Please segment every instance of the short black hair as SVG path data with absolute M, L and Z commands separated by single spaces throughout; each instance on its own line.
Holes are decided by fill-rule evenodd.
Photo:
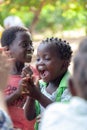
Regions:
M 85 99 L 87 100 L 87 54 L 86 53 L 82 53 L 78 52 L 75 56 L 73 60 L 74 61 L 73 65 L 74 63 L 73 68 L 73 75 L 74 77 L 72 78 L 76 78 L 78 81 L 76 82 L 78 83 L 77 87 L 79 87 L 82 92 Z M 76 77 L 75 76 L 76 74 Z
M 16 33 L 19 32 L 24 32 L 29 31 L 27 28 L 19 26 L 13 26 L 15 27 L 11 27 L 9 28 L 4 30 L 2 34 L 1 41 L 1 45 L 4 46 L 10 46 L 8 45 L 12 44 L 13 41 L 16 37 Z
M 52 38 L 48 38 L 42 41 L 41 44 L 43 43 L 46 44 L 50 44 L 56 46 L 57 52 L 61 59 L 68 60 L 70 60 L 72 55 L 72 51 L 70 46 L 69 43 L 64 40 L 58 38 L 50 37 Z

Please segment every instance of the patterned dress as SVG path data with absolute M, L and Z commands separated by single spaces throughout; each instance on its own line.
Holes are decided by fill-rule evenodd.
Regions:
M 24 113 L 23 107 L 26 101 L 26 98 L 28 97 L 24 96 L 20 96 L 18 99 L 11 103 L 12 104 L 8 106 L 8 109 L 12 120 L 14 125 L 14 128 L 20 128 L 20 130 L 30 130 L 28 129 L 32 130 L 35 128 L 33 127 L 35 122 L 35 120 L 33 121 L 29 121 L 25 118 Z M 20 79 L 21 81 L 21 76 L 19 75 L 10 75 L 8 80 L 8 84 L 5 90 L 4 89 L 5 95 L 9 95 L 13 93 L 17 90 Z M 37 76 L 38 76 L 38 73 L 36 69 L 31 66 L 31 70 L 32 69 L 34 75 Z

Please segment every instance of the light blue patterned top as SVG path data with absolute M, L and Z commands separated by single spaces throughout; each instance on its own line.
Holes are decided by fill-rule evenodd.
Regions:
M 0 130 L 13 130 L 13 127 L 10 117 L 6 114 L 7 113 L 1 110 L 0 111 Z

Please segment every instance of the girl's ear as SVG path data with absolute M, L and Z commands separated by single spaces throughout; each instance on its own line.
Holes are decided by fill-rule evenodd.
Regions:
M 73 78 L 69 78 L 68 82 L 68 86 L 70 91 L 72 95 L 72 96 L 76 96 L 77 95 L 76 90 L 74 85 Z
M 64 68 L 68 68 L 70 61 L 68 60 L 64 60 L 63 66 Z

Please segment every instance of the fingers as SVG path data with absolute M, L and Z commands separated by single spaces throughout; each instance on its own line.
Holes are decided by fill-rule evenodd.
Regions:
M 39 84 L 39 78 L 40 80 L 39 76 L 32 75 L 32 78 L 34 83 L 38 88 Z
M 31 66 L 25 66 L 22 70 L 21 77 L 26 77 L 27 74 L 31 76 L 30 77 L 32 76 L 33 72 L 30 67 Z
M 30 92 L 29 91 L 27 88 L 27 85 L 24 83 L 22 83 L 21 86 L 22 87 L 21 94 L 24 95 L 29 95 Z
M 7 53 L 7 47 L 0 47 L 0 54 L 5 54 L 6 51 Z
M 0 55 L 1 53 L 4 58 L 6 57 L 9 62 L 12 62 L 16 59 L 11 57 L 11 52 L 6 48 L 8 47 L 0 47 Z
M 22 70 L 21 75 L 22 78 L 26 77 L 26 75 L 25 71 L 23 71 Z
M 2 47 L 0 47 L 0 55 L 4 50 L 4 48 Z

